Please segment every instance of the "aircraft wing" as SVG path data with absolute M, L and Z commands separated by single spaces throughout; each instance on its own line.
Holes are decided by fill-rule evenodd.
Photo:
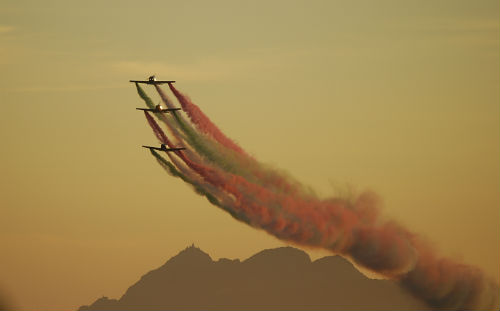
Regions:
M 177 151 L 184 150 L 187 148 L 183 147 L 177 147 L 175 148 L 169 148 L 165 151 Z
M 135 83 L 141 83 L 154 85 L 155 84 L 175 83 L 177 81 L 167 80 L 157 80 L 153 81 L 145 80 L 129 80 L 130 82 Z
M 156 147 L 148 146 L 143 145 L 142 147 L 147 148 L 151 150 L 166 151 L 166 152 L 177 151 L 183 150 L 187 149 L 184 147 L 166 148 Z
M 153 84 L 161 84 L 170 83 L 174 83 L 177 81 L 169 80 L 158 80 L 150 83 Z
M 136 108 L 136 110 L 139 110 L 153 112 L 163 112 L 167 113 L 168 112 L 181 110 L 181 108 L 170 108 L 162 109 L 159 111 L 155 109 L 147 108 Z
M 147 148 L 151 150 L 156 150 L 160 151 L 163 149 L 158 147 L 147 146 L 143 145 L 142 147 Z

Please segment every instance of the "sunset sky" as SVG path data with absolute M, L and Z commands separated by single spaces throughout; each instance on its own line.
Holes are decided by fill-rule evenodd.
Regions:
M 500 91 L 499 2 L 459 0 L 369 1 L 17 1 L 3 0 L 0 6 L 0 299 L 22 310 L 69 310 L 104 296 L 118 298 L 141 277 L 193 242 L 213 257 L 245 258 L 262 249 L 286 245 L 274 237 L 240 223 L 196 194 L 184 183 L 167 175 L 141 145 L 158 143 L 142 115 L 133 108 L 144 106 L 129 79 L 141 79 L 155 73 L 159 79 L 177 80 L 176 87 L 186 94 L 228 135 L 259 160 L 284 170 L 311 187 L 322 197 L 371 189 L 383 199 L 383 214 L 432 241 L 441 253 L 477 266 L 500 283 Z M 304 249 L 314 258 L 331 254 L 325 251 Z M 158 100 L 152 86 L 144 89 Z

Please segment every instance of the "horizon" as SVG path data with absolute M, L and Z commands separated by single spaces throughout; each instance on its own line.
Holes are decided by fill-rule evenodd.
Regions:
M 319 286 L 330 273 L 335 277 L 329 283 L 342 284 L 342 282 L 353 282 L 365 290 L 368 284 L 383 289 L 377 299 L 369 298 L 372 303 L 385 305 L 384 309 L 390 309 L 399 310 L 403 303 L 405 307 L 412 306 L 416 310 L 424 310 L 428 308 L 423 301 L 419 300 L 389 280 L 385 279 L 371 279 L 365 276 L 348 260 L 338 255 L 325 256 L 314 260 L 304 251 L 299 248 L 288 246 L 266 249 L 260 251 L 244 259 L 213 258 L 201 249 L 193 245 L 189 245 L 161 264 L 146 271 L 119 296 L 113 297 L 103 294 L 80 306 L 79 311 L 100 310 L 107 310 L 106 306 L 117 304 L 109 310 L 120 309 L 129 309 L 134 306 L 143 305 L 142 309 L 158 309 L 167 310 L 171 309 L 168 298 L 164 300 L 165 305 L 156 303 L 152 306 L 147 303 L 147 298 L 137 294 L 143 292 L 145 288 L 150 292 L 157 292 L 160 285 L 167 296 L 172 295 L 171 290 L 177 288 L 177 283 L 183 284 L 200 281 L 207 283 L 202 289 L 208 284 L 214 283 L 219 284 L 223 287 L 239 288 L 232 279 L 234 273 L 248 273 L 253 274 L 259 270 L 254 271 L 256 263 L 255 258 L 260 258 L 257 262 L 257 267 L 267 267 L 275 263 L 273 259 L 280 258 L 280 267 L 272 265 L 274 272 L 281 271 L 276 275 L 265 270 L 263 275 L 258 278 L 259 287 L 270 282 L 274 285 L 266 285 L 266 292 L 272 293 L 281 291 L 273 279 L 292 278 L 286 282 L 286 287 L 303 287 L 303 277 L 307 279 L 309 292 L 326 291 L 323 287 Z M 345 310 L 345 303 L 349 303 L 349 310 L 361 303 L 349 299 L 339 304 L 335 298 L 335 291 L 328 295 L 329 298 L 318 303 L 307 299 L 312 293 L 302 293 L 301 301 L 308 301 L 313 304 L 301 305 L 310 309 L 325 309 L 325 305 L 330 310 Z M 195 292 L 189 287 L 180 290 L 178 294 L 183 295 L 188 294 L 191 298 L 188 309 L 211 309 L 215 305 L 207 305 L 198 300 Z M 216 309 L 226 309 L 229 305 L 231 310 L 252 308 L 241 301 L 235 300 L 228 304 L 219 304 L 229 297 L 221 296 Z M 275 302 L 280 305 L 270 305 L 264 309 L 280 309 L 286 305 L 287 297 L 278 294 Z M 210 263 L 208 266 L 199 262 L 198 253 L 206 255 Z M 206 277 L 216 265 L 217 280 Z M 348 289 L 342 293 L 343 297 L 353 295 Z M 244 283 L 248 281 L 244 278 L 235 278 Z M 300 256 L 303 260 L 305 254 L 307 261 L 297 261 Z M 344 263 L 350 264 L 350 269 L 345 269 Z M 235 293 L 227 292 L 226 296 L 232 297 Z M 204 275 L 202 279 L 197 279 L 197 274 Z M 353 286 L 350 290 L 354 292 L 359 291 Z M 336 261 L 324 261 L 331 257 Z M 179 275 L 183 275 L 184 279 L 180 280 Z M 256 296 L 255 300 L 260 301 L 260 297 Z M 219 278 L 225 280 L 220 284 Z M 367 306 L 365 301 L 362 309 Z M 282 271 L 284 265 L 288 267 Z M 232 280 L 229 284 L 228 277 Z M 290 280 L 295 280 L 291 285 Z M 173 309 L 179 309 L 179 305 Z M 392 300 L 396 301 L 395 305 Z

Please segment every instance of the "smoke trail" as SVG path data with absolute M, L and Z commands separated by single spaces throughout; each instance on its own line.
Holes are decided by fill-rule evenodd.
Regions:
M 226 171 L 240 175 L 255 182 L 259 182 L 266 186 L 288 193 L 301 191 L 302 185 L 297 182 L 291 182 L 287 180 L 273 170 L 267 169 L 263 170 L 253 158 L 249 157 L 239 157 L 235 150 L 222 146 L 215 142 L 213 142 L 202 134 L 198 133 L 180 114 L 174 112 L 173 116 L 177 122 L 175 125 L 179 126 L 185 140 L 198 151 L 201 156 L 214 163 Z M 199 111 L 203 116 L 202 120 L 207 119 L 206 123 L 215 128 L 210 131 L 218 133 L 221 131 L 213 125 L 197 106 L 177 92 L 184 102 L 189 102 L 189 106 L 195 111 Z M 158 85 L 154 86 L 165 104 L 169 108 L 175 108 L 169 98 Z M 170 122 L 161 119 L 167 126 L 175 136 L 177 131 L 175 126 Z M 146 94 L 138 94 L 143 98 L 147 98 Z M 303 193 L 309 192 L 302 190 Z
M 173 121 L 169 118 L 163 113 L 158 113 L 154 115 L 166 125 L 168 129 L 175 139 L 174 140 L 175 144 L 179 144 L 183 142 L 186 138 L 179 132 L 178 128 L 177 123 Z M 148 108 L 153 109 L 156 107 L 150 97 L 145 93 L 138 83 L 135 83 L 136 88 L 139 95 L 143 100 Z M 168 108 L 174 108 L 168 99 L 164 93 L 161 101 L 170 103 L 168 105 L 166 104 Z
M 208 182 L 213 185 L 219 187 L 227 192 L 237 198 L 236 204 L 230 204 L 230 208 L 225 207 L 226 210 L 230 211 L 232 215 L 241 215 L 242 211 L 247 214 L 243 217 L 235 217 L 239 219 L 245 219 L 247 223 L 251 224 L 257 227 L 262 227 L 263 225 L 260 220 L 261 216 L 259 213 L 252 213 L 247 211 L 246 207 L 249 206 L 255 211 L 266 212 L 260 206 L 256 206 L 247 199 L 253 194 L 249 195 L 236 189 L 233 185 L 244 185 L 248 189 L 253 186 L 258 188 L 253 192 L 256 196 L 259 192 L 264 192 L 267 190 L 260 189 L 255 185 L 251 185 L 239 176 L 233 175 L 229 175 L 215 168 L 208 167 L 190 160 L 180 152 L 175 153 L 191 168 Z M 153 131 L 160 141 L 170 147 L 174 147 L 162 130 L 147 111 L 145 113 L 146 118 Z M 253 220 L 249 220 L 250 216 Z M 174 161 L 174 158 L 170 158 Z M 266 198 L 260 200 L 266 200 Z
M 176 116 L 180 125 L 198 148 L 199 152 L 205 156 L 210 160 L 217 163 L 222 168 L 229 172 L 237 174 L 253 181 L 272 188 L 277 191 L 288 193 L 292 192 L 306 194 L 313 197 L 314 193 L 309 188 L 305 188 L 302 184 L 288 176 L 283 176 L 284 172 L 278 172 L 259 163 L 229 138 L 222 133 L 218 127 L 214 125 L 206 115 L 187 97 L 182 94 L 171 84 L 168 85 L 196 127 L 216 140 L 221 146 L 217 144 L 210 144 L 210 140 L 202 137 L 200 139 L 206 143 L 200 142 L 199 134 L 181 117 Z M 159 86 L 154 86 L 167 105 L 172 105 L 165 94 Z M 242 168 L 247 169 L 242 172 Z M 222 156 L 214 156 L 222 154 Z
M 205 165 L 195 163 L 192 159 L 190 160 L 181 153 L 176 151 L 176 154 L 190 167 L 209 182 L 223 188 L 228 191 L 231 195 L 236 196 L 241 193 L 245 193 L 247 198 L 249 193 L 255 197 L 262 193 L 268 193 L 261 203 L 269 199 L 267 197 L 274 195 L 268 191 L 270 190 L 252 184 L 239 176 L 226 174 L 224 171 L 220 171 L 219 168 L 208 167 Z M 170 147 L 174 147 L 170 141 L 163 132 L 162 130 L 148 112 L 145 112 L 146 119 L 157 137 L 161 142 L 166 144 Z M 228 185 L 233 185 L 234 184 L 246 187 L 247 191 L 238 191 Z M 242 209 L 233 206 L 235 212 L 238 212 Z M 171 160 L 175 162 L 175 158 L 171 157 Z M 177 167 L 181 168 L 181 165 L 177 164 Z M 250 188 L 254 189 L 253 191 L 249 190 Z M 226 181 L 231 178 L 230 182 Z M 225 188 L 221 186 L 225 184 Z
M 179 131 L 179 124 L 166 117 L 165 114 L 161 113 L 158 117 L 161 121 L 167 125 L 167 126 L 176 137 L 177 141 L 181 141 L 186 139 L 185 135 Z M 172 109 L 176 108 L 168 97 L 161 89 L 158 85 L 154 85 L 156 89 L 159 94 L 162 101 L 166 106 L 167 108 Z M 177 118 L 179 116 L 176 111 L 172 111 L 171 113 Z
M 222 133 L 218 127 L 214 125 L 211 121 L 197 106 L 192 103 L 190 99 L 179 92 L 173 85 L 174 84 L 169 83 L 168 85 L 171 90 L 180 103 L 183 109 L 187 113 L 190 118 L 198 127 L 202 132 L 210 135 L 220 143 L 225 146 L 243 155 L 248 156 L 245 151 L 234 142 Z
M 232 206 L 234 212 L 246 212 L 246 218 L 251 220 L 251 225 L 262 228 L 271 233 L 277 235 L 281 238 L 308 245 L 330 247 L 322 244 L 317 240 L 329 241 L 333 238 L 326 231 L 317 231 L 317 228 L 327 229 L 320 221 L 333 217 L 345 219 L 338 226 L 347 225 L 346 218 L 355 219 L 354 222 L 359 222 L 354 215 L 345 215 L 353 213 L 337 204 L 327 204 L 328 208 L 319 209 L 319 202 L 307 202 L 298 196 L 290 200 L 290 196 L 274 193 L 263 187 L 249 182 L 240 176 L 228 174 L 215 168 L 208 167 L 195 163 L 184 156 L 181 152 L 177 152 L 180 158 L 191 168 L 209 183 L 236 197 L 236 206 Z M 290 226 L 282 221 L 284 231 L 277 232 L 270 216 L 270 209 L 281 214 L 284 219 L 294 219 L 294 229 L 290 237 L 287 236 Z M 164 143 L 170 147 L 174 147 L 159 126 L 149 114 L 145 112 L 146 117 L 156 136 Z M 390 227 L 383 227 L 383 231 L 371 229 L 369 236 L 379 235 L 392 237 L 392 244 L 401 249 L 404 248 L 398 244 L 405 244 L 398 240 L 396 235 L 387 233 Z M 382 260 L 384 265 L 373 266 L 364 261 L 365 266 L 383 271 L 396 269 L 395 257 Z M 340 252 L 339 246 L 347 243 L 339 243 L 338 238 L 334 238 L 335 244 L 334 250 Z M 342 232 L 342 236 L 348 236 L 353 226 L 348 226 L 347 232 Z M 357 240 L 368 244 L 373 240 L 361 238 Z M 368 230 L 360 231 L 357 234 L 361 235 Z M 263 207 L 267 204 L 268 208 Z
M 198 155 L 207 160 L 218 164 L 218 165 L 226 170 L 234 172 L 239 169 L 240 173 L 247 174 L 250 174 L 239 168 L 238 169 L 234 163 L 226 160 L 230 155 L 221 156 L 220 153 L 227 153 L 227 151 L 220 148 L 198 132 L 180 114 L 174 111 L 172 114 L 174 121 L 168 118 L 163 114 L 156 114 L 156 117 L 166 125 L 168 129 L 179 142 L 185 141 L 199 153 Z M 159 86 L 155 85 L 155 87 L 165 105 L 169 108 L 175 108 L 174 106 L 168 97 Z M 141 87 L 136 82 L 136 85 L 139 95 L 145 102 L 148 107 L 152 107 L 153 104 L 151 99 L 147 96 Z
M 186 141 L 200 156 L 196 156 L 177 152 L 182 164 L 171 155 L 172 164 L 157 154 L 153 154 L 163 167 L 176 176 L 184 176 L 183 180 L 195 187 L 195 191 L 207 197 L 211 203 L 224 209 L 237 219 L 287 241 L 311 247 L 321 247 L 350 258 L 358 264 L 381 274 L 399 283 L 403 287 L 435 308 L 472 309 L 493 309 L 499 305 L 499 285 L 477 268 L 440 256 L 422 239 L 393 221 L 383 221 L 379 216 L 376 199 L 371 194 L 362 194 L 353 202 L 340 198 L 322 200 L 298 190 L 302 187 L 283 175 L 273 172 L 234 147 L 241 148 L 226 138 L 197 107 L 170 85 L 172 90 L 196 127 L 177 117 L 180 130 L 187 136 Z M 172 147 L 172 143 L 152 117 L 146 113 L 147 120 L 159 140 Z M 219 148 L 217 144 L 221 145 L 221 153 L 206 163 L 203 159 Z M 237 157 L 232 159 L 226 149 L 237 151 Z
M 154 150 L 151 150 L 152 155 L 156 158 L 157 162 L 172 176 L 181 178 L 185 182 L 191 185 L 195 191 L 197 193 L 207 198 L 208 201 L 214 205 L 217 206 L 226 211 L 234 218 L 241 221 L 246 222 L 248 221 L 244 216 L 236 213 L 234 213 L 232 209 L 227 207 L 230 203 L 231 199 L 219 194 L 219 197 L 218 197 L 207 190 L 207 186 L 197 182 L 191 179 L 185 175 L 179 172 L 175 166 L 164 158 L 158 153 Z
M 155 106 L 151 99 L 149 97 L 140 86 L 138 83 L 135 83 L 136 88 L 139 95 L 144 101 L 148 107 L 148 108 L 153 109 L 155 108 Z

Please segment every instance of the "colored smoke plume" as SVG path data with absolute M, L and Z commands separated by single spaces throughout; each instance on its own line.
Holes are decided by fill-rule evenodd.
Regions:
M 260 163 L 230 139 L 189 99 L 170 84 L 170 89 L 181 105 L 189 120 L 176 112 L 171 116 L 160 113 L 153 114 L 174 137 L 172 142 L 162 128 L 148 112 L 144 113 L 148 122 L 159 141 L 171 147 L 184 146 L 187 150 L 168 154 L 169 161 L 158 152 L 152 151 L 153 156 L 168 173 L 191 185 L 197 193 L 206 197 L 208 201 L 226 211 L 234 218 L 286 241 L 305 246 L 323 248 L 351 259 L 359 265 L 383 275 L 397 282 L 414 295 L 436 308 L 493 310 L 499 307 L 499 286 L 479 269 L 438 255 L 423 239 L 393 221 L 384 221 L 378 216 L 377 197 L 371 193 L 364 193 L 353 199 L 338 198 L 319 199 L 305 186 L 283 173 Z M 160 87 L 154 86 L 167 107 L 173 108 L 173 104 Z M 137 83 L 137 91 L 148 107 L 153 106 L 152 101 Z

